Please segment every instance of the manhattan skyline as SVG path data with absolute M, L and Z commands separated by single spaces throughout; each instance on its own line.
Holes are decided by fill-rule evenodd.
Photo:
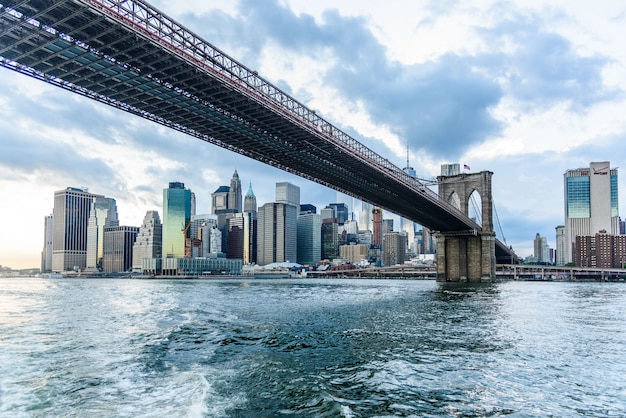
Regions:
M 522 257 L 532 254 L 534 236 L 538 231 L 554 247 L 554 227 L 563 223 L 563 173 L 568 169 L 587 166 L 589 162 L 610 160 L 612 167 L 620 167 L 624 158 L 626 55 L 619 44 L 625 31 L 626 6 L 601 1 L 588 6 L 586 2 L 509 2 L 505 7 L 494 2 L 446 3 L 423 2 L 408 6 L 393 1 L 381 6 L 365 2 L 299 2 L 245 1 L 229 3 L 180 1 L 174 5 L 153 0 L 155 6 L 328 119 L 401 168 L 405 165 L 407 143 L 411 162 L 419 177 L 435 177 L 442 163 L 468 164 L 473 171 L 493 170 L 494 199 L 507 242 Z M 210 194 L 221 185 L 227 185 L 234 168 L 239 171 L 244 190 L 251 183 L 259 202 L 273 202 L 276 181 L 289 181 L 304 190 L 302 202 L 322 207 L 336 200 L 334 191 L 114 109 L 0 68 L 0 186 L 8 198 L 0 210 L 0 264 L 16 268 L 37 267 L 43 242 L 43 218 L 51 212 L 54 191 L 69 187 L 89 187 L 89 191 L 117 199 L 121 224 L 139 226 L 146 210 L 162 210 L 160 192 L 170 181 L 180 181 L 196 193 L 198 213 L 210 213 Z M 626 192 L 619 184 L 620 207 Z

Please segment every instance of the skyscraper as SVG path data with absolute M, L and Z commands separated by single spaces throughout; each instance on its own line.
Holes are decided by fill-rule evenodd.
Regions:
M 42 252 L 41 267 L 41 272 L 46 272 L 52 270 L 52 252 L 53 230 L 53 224 L 54 220 L 53 215 L 47 215 L 44 220 L 44 244 Z
M 164 258 L 183 258 L 185 253 L 185 238 L 184 233 L 191 219 L 191 190 L 184 188 L 184 183 L 178 182 L 170 182 L 168 188 L 163 190 L 163 217 L 162 254 Z
M 383 224 L 383 212 L 381 208 L 377 207 L 373 207 L 372 211 L 373 223 L 373 228 L 372 245 L 376 247 L 381 248 L 382 244 L 383 230 L 382 232 Z
M 298 207 L 290 204 L 273 202 L 275 203 L 267 203 L 258 209 L 257 220 L 257 264 L 264 265 L 275 262 L 296 262 L 297 254 L 297 217 Z
M 104 241 L 104 227 L 113 226 L 118 226 L 119 224 L 116 202 L 115 199 L 97 196 L 93 199 L 88 225 L 87 248 L 86 270 L 95 271 L 102 270 L 102 266 Z
M 228 220 L 228 226 L 227 247 L 226 256 L 230 259 L 243 259 L 244 245 L 244 238 L 245 234 L 244 227 L 244 213 L 237 213 L 232 215 Z
M 138 232 L 133 248 L 133 260 L 132 265 L 133 271 L 142 272 L 143 259 L 161 258 L 162 240 L 162 224 L 158 212 L 154 210 L 148 210 L 145 215 L 141 226 Z
M 564 174 L 565 228 L 565 262 L 573 262 L 572 248 L 576 241 L 576 236 L 595 236 L 598 232 L 603 230 L 612 235 L 619 235 L 618 198 L 618 176 L 617 169 L 611 169 L 608 161 L 602 162 L 591 162 L 589 168 L 582 168 L 567 170 Z
M 321 227 L 322 223 L 321 219 L 321 215 L 309 212 L 310 213 L 300 214 L 297 219 L 297 262 L 301 264 L 315 264 L 321 260 Z
M 391 232 L 384 234 L 383 245 L 383 265 L 389 266 L 404 263 L 406 257 L 407 237 L 404 233 L 394 232 Z
M 235 170 L 231 179 L 229 192 L 228 193 L 228 208 L 231 209 L 236 213 L 242 213 L 242 194 L 241 183 L 240 179 L 236 170 Z
M 54 197 L 53 219 L 54 217 L 52 252 L 52 270 L 58 272 L 75 269 L 83 270 L 86 266 L 87 250 L 87 234 L 89 217 L 93 199 L 98 195 L 91 194 L 85 189 L 68 187 L 64 190 L 56 191 Z
M 373 209 L 372 205 L 366 202 L 362 202 L 361 211 L 359 217 L 359 230 L 364 231 L 373 231 L 372 224 L 372 209 Z
M 300 201 L 300 189 L 299 187 L 288 182 L 277 182 L 276 185 L 276 203 L 283 203 L 295 206 L 299 209 Z
M 132 267 L 133 253 L 133 246 L 137 236 L 139 229 L 138 227 L 124 226 L 105 226 L 103 234 L 104 236 L 104 242 L 103 246 L 104 250 L 102 263 L 104 272 L 123 272 L 130 271 Z
M 565 264 L 565 248 L 566 244 L 565 237 L 565 225 L 560 225 L 555 228 L 556 234 L 556 252 L 555 263 L 557 266 L 561 266 Z
M 244 202 L 243 209 L 244 212 L 257 212 L 257 202 L 252 187 L 250 182 L 248 190 L 244 198 Z

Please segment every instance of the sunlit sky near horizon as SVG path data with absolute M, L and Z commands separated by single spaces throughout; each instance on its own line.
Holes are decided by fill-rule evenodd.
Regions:
M 493 195 L 506 241 L 522 258 L 531 255 L 536 232 L 548 238 L 549 246 L 555 247 L 555 227 L 564 223 L 563 173 L 568 169 L 588 166 L 590 161 L 610 161 L 612 167 L 625 167 L 626 113 L 626 21 L 626 3 L 608 0 L 488 1 L 356 1 L 252 0 L 230 1 L 182 0 L 175 2 L 160 0 L 150 3 L 282 89 L 401 168 L 405 166 L 408 143 L 411 164 L 424 179 L 439 175 L 441 163 L 468 164 L 472 171 L 493 170 Z M 338 200 L 334 191 L 174 131 L 0 67 L 0 188 L 3 198 L 0 208 L 0 265 L 16 268 L 39 267 L 43 243 L 44 217 L 52 212 L 54 191 L 70 187 L 89 187 L 89 191 L 116 199 L 121 224 L 139 226 L 147 209 L 162 212 L 162 191 L 170 181 L 183 181 L 197 196 L 198 213 L 210 213 L 210 194 L 222 185 L 228 185 L 235 168 L 238 172 L 245 192 L 251 182 L 259 204 L 273 201 L 276 181 L 289 181 L 301 187 L 301 201 L 321 207 Z M 625 206 L 626 191 L 623 180 L 619 183 L 620 213 Z

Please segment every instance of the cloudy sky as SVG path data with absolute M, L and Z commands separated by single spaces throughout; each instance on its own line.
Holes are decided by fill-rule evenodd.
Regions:
M 408 143 L 411 163 L 421 178 L 437 177 L 442 163 L 468 164 L 472 171 L 493 170 L 494 196 L 503 234 L 497 233 L 522 256 L 531 255 L 535 233 L 546 236 L 551 247 L 555 246 L 554 228 L 563 222 L 563 174 L 567 169 L 588 166 L 590 161 L 610 161 L 613 167 L 626 167 L 626 47 L 626 3 L 612 0 L 430 1 L 316 0 L 152 1 L 155 6 L 282 89 L 399 166 L 404 168 Z M 290 181 L 302 187 L 302 202 L 323 206 L 337 200 L 335 192 L 267 166 L 0 67 L 0 188 L 3 198 L 0 207 L 0 265 L 16 268 L 39 267 L 43 240 L 43 218 L 52 212 L 54 191 L 75 185 L 116 199 L 121 223 L 139 226 L 146 210 L 155 209 L 162 213 L 162 190 L 171 181 L 182 181 L 197 194 L 198 213 L 210 213 L 210 194 L 238 171 L 245 191 L 251 182 L 259 204 L 273 201 L 276 181 Z M 626 209 L 626 181 L 620 180 L 620 208 Z

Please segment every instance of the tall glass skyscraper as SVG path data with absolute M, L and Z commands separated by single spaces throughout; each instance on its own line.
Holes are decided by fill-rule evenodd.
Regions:
M 191 219 L 191 191 L 185 188 L 183 182 L 170 182 L 168 188 L 163 190 L 163 222 L 162 245 L 162 254 L 164 258 L 183 258 L 185 254 L 185 240 L 184 231 L 188 225 Z
M 321 260 L 321 230 L 322 220 L 320 214 L 310 213 L 300 214 L 297 219 L 297 262 L 301 264 L 315 264 Z
M 577 236 L 593 236 L 603 230 L 612 235 L 619 235 L 618 192 L 618 174 L 617 169 L 611 169 L 608 161 L 602 162 L 591 162 L 589 168 L 582 168 L 567 170 L 564 174 L 565 228 L 565 262 L 573 262 L 572 248 Z

